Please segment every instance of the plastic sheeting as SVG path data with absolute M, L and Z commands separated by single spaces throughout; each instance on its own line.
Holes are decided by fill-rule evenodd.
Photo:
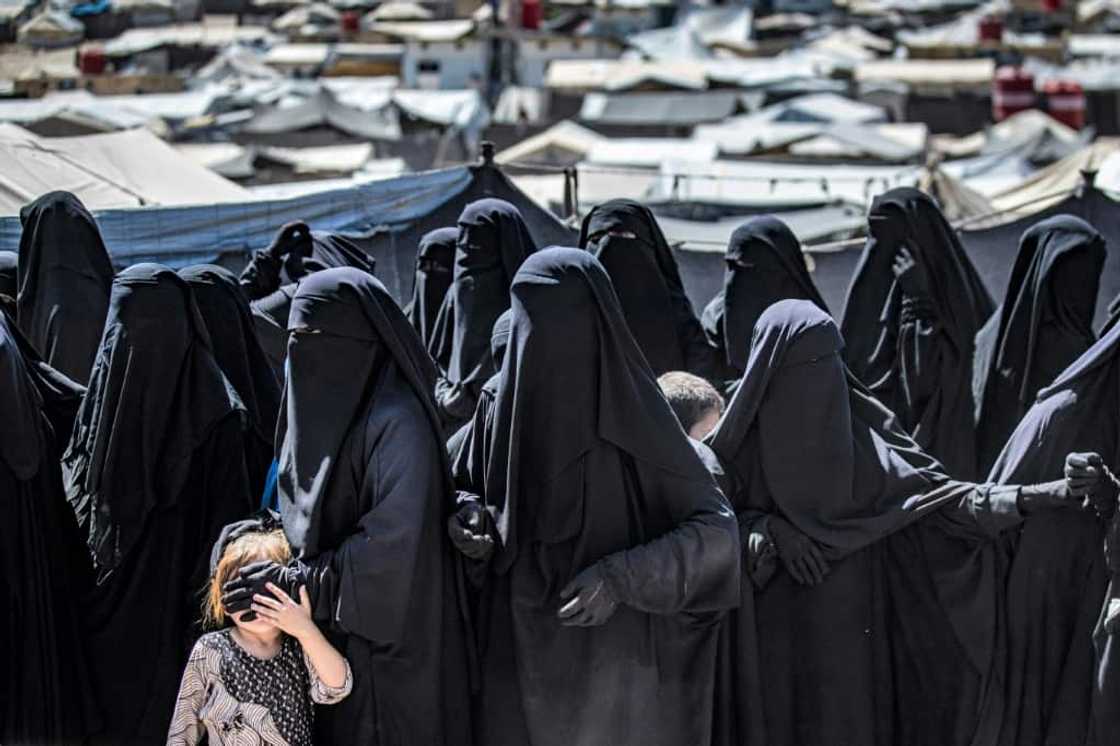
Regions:
M 377 274 L 397 299 L 410 297 L 417 243 L 422 234 L 437 227 L 454 226 L 463 207 L 475 198 L 496 197 L 510 201 L 520 209 L 537 245 L 574 245 L 577 233 L 527 198 L 503 174 L 491 166 L 464 166 L 410 175 L 281 200 L 267 200 L 177 208 L 148 208 L 93 211 L 114 263 L 121 267 L 148 260 L 174 267 L 214 261 L 223 255 L 227 263 L 244 262 L 250 250 L 267 246 L 280 228 L 289 221 L 304 220 L 316 230 L 341 232 L 357 239 L 362 248 L 377 260 Z M 0 218 L 0 250 L 17 250 L 21 230 L 18 217 Z

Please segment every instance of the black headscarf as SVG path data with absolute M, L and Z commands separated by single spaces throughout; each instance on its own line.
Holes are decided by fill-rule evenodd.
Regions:
M 270 361 L 259 343 L 249 306 L 240 288 L 237 277 L 224 268 L 212 265 L 197 265 L 180 271 L 179 275 L 189 284 L 207 330 L 215 360 L 236 392 L 245 409 L 249 428 L 254 436 L 253 442 L 246 444 L 251 489 L 258 492 L 263 488 L 265 478 L 272 460 L 277 417 L 279 412 L 281 390 Z
M 101 574 L 113 568 L 122 560 L 142 532 L 148 513 L 158 507 L 167 507 L 184 497 L 181 492 L 193 454 L 218 423 L 242 409 L 237 397 L 215 361 L 206 327 L 187 283 L 169 268 L 154 264 L 137 264 L 122 272 L 113 282 L 108 315 L 96 363 L 64 459 L 68 496 Z
M 869 237 L 849 290 L 841 331 L 847 345 L 845 357 L 853 373 L 881 400 L 898 414 L 901 422 L 923 448 L 939 459 L 953 475 L 971 479 L 975 471 L 974 408 L 972 393 L 972 367 L 975 336 L 994 310 L 994 304 L 955 233 L 931 197 L 911 187 L 890 190 L 874 200 L 868 216 Z M 891 267 L 903 247 L 907 248 L 928 279 L 928 298 L 912 299 L 906 296 Z M 932 318 L 938 330 L 932 344 L 936 352 L 930 360 L 914 356 L 919 341 L 900 333 L 913 316 Z M 913 411 L 907 400 L 924 386 L 932 386 L 921 411 Z
M 1024 233 L 1003 304 L 976 336 L 974 391 L 981 472 L 986 472 L 1023 415 L 1032 404 L 1039 390 L 1048 385 L 1096 340 L 1092 327 L 1101 271 L 1107 254 L 1102 236 L 1081 219 L 1063 214 L 1040 222 Z
M 50 365 L 83 385 L 88 379 L 108 309 L 113 267 L 94 218 L 74 195 L 67 192 L 51 192 L 24 207 L 20 214 L 22 229 L 19 248 L 17 309 L 19 326 Z
M 934 458 L 925 453 L 899 428 L 894 415 L 866 391 L 842 361 L 843 340 L 832 318 L 810 301 L 784 299 L 764 311 L 756 326 L 744 377 L 715 430 L 705 439 L 724 463 L 748 474 L 750 460 L 760 459 L 770 493 L 784 517 L 833 556 L 844 556 L 896 531 L 973 487 L 950 481 Z M 758 428 L 758 440 L 747 439 L 753 428 Z M 747 446 L 757 442 L 759 451 Z
M 304 556 L 315 556 L 324 548 L 319 546 L 321 503 L 344 441 L 357 417 L 367 411 L 377 371 L 391 360 L 422 403 L 435 433 L 441 432 L 431 393 L 435 382 L 435 368 L 394 299 L 374 276 L 349 268 L 337 268 L 316 273 L 299 283 L 289 316 L 289 370 L 276 437 L 279 464 L 278 485 L 284 529 L 295 551 Z
M 703 326 L 710 341 L 722 352 L 727 366 L 740 373 L 744 370 L 748 359 L 754 326 L 761 314 L 773 303 L 786 299 L 801 299 L 811 301 L 827 313 L 827 306 L 809 275 L 800 244 L 790 229 L 780 220 L 772 216 L 752 217 L 736 229 L 731 236 L 726 253 L 727 266 L 723 289 L 707 306 L 703 315 Z
M 535 245 L 517 208 L 504 200 L 488 198 L 468 204 L 458 220 L 458 237 L 452 283 L 440 308 L 429 349 L 444 375 L 453 384 L 481 386 L 495 371 L 489 352 L 489 341 L 494 322 L 503 311 L 510 307 L 509 290 L 513 277 L 524 260 L 535 251 Z
M 650 210 L 636 201 L 622 199 L 607 202 L 594 208 L 583 220 L 579 245 L 593 254 L 607 271 L 617 294 L 627 323 L 640 348 L 656 374 L 691 369 L 688 344 L 699 330 L 699 323 L 686 294 L 676 261 L 669 244 Z
M 425 346 L 429 345 L 434 331 L 437 316 L 452 281 L 452 271 L 459 231 L 455 228 L 448 227 L 434 230 L 424 234 L 419 243 L 412 299 L 406 309 L 406 315 Z
M 179 274 L 189 285 L 208 332 L 214 356 L 219 366 L 236 391 L 253 427 L 263 439 L 271 444 L 275 436 L 275 423 L 279 412 L 280 388 L 255 332 L 249 306 L 240 290 L 236 276 L 230 271 L 216 265 L 197 265 L 180 270 Z
M 496 399 L 490 460 L 486 466 L 487 502 L 495 513 L 503 545 L 495 564 L 499 572 L 509 569 L 521 548 L 552 536 L 569 536 L 604 519 L 593 514 L 598 510 L 612 511 L 609 501 L 542 505 L 534 487 L 550 480 L 601 441 L 606 441 L 648 467 L 707 482 L 711 480 L 687 440 L 627 326 L 605 270 L 591 254 L 570 248 L 550 248 L 529 258 L 518 273 L 512 287 L 511 332 Z M 534 516 L 528 523 L 521 512 Z
M 7 313 L 0 312 L 0 411 L 4 412 L 5 426 L 0 433 L 0 457 L 19 480 L 28 480 L 37 473 L 41 465 L 42 454 L 51 452 L 68 438 L 78 406 L 85 389 L 58 372 L 44 362 Z

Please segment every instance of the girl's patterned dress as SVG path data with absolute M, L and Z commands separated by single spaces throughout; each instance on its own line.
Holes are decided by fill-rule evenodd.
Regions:
M 313 704 L 333 704 L 346 697 L 352 688 L 352 675 L 348 664 L 346 678 L 342 688 L 328 687 L 320 680 L 295 639 L 284 636 L 280 652 L 268 659 L 256 658 L 241 648 L 233 638 L 230 628 L 205 635 L 194 646 L 185 670 L 167 740 L 167 745 L 194 745 L 200 741 L 205 731 L 212 746 L 310 746 L 312 742 Z

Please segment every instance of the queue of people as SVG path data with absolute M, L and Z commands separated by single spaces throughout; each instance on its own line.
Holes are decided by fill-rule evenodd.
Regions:
M 376 277 L 376 263 L 352 240 L 291 223 L 236 276 L 221 267 L 137 264 L 115 273 L 95 220 L 72 194 L 53 192 L 26 206 L 18 256 L 0 256 L 0 517 L 5 617 L 0 632 L 0 744 L 342 744 L 482 746 L 708 745 L 1101 746 L 1120 738 L 1120 522 L 1113 466 L 1120 458 L 1120 323 L 1092 328 L 1106 243 L 1088 223 L 1066 215 L 1042 220 L 1023 235 L 1007 295 L 997 306 L 933 199 L 914 189 L 893 189 L 876 199 L 842 319 L 833 317 L 806 267 L 797 238 L 776 216 L 751 217 L 730 238 L 723 291 L 698 316 L 686 295 L 673 252 L 648 207 L 621 199 L 597 207 L 584 219 L 578 247 L 538 247 L 514 205 L 484 198 L 420 241 L 412 299 L 402 308 Z

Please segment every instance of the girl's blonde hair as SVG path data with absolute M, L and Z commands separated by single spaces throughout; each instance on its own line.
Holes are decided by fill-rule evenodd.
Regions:
M 223 584 L 233 577 L 245 566 L 258 561 L 269 560 L 286 565 L 291 559 L 291 550 L 282 528 L 269 531 L 250 533 L 235 539 L 225 549 L 210 580 L 207 592 L 203 600 L 202 608 L 204 625 L 212 629 L 221 628 L 228 619 L 221 600 Z

